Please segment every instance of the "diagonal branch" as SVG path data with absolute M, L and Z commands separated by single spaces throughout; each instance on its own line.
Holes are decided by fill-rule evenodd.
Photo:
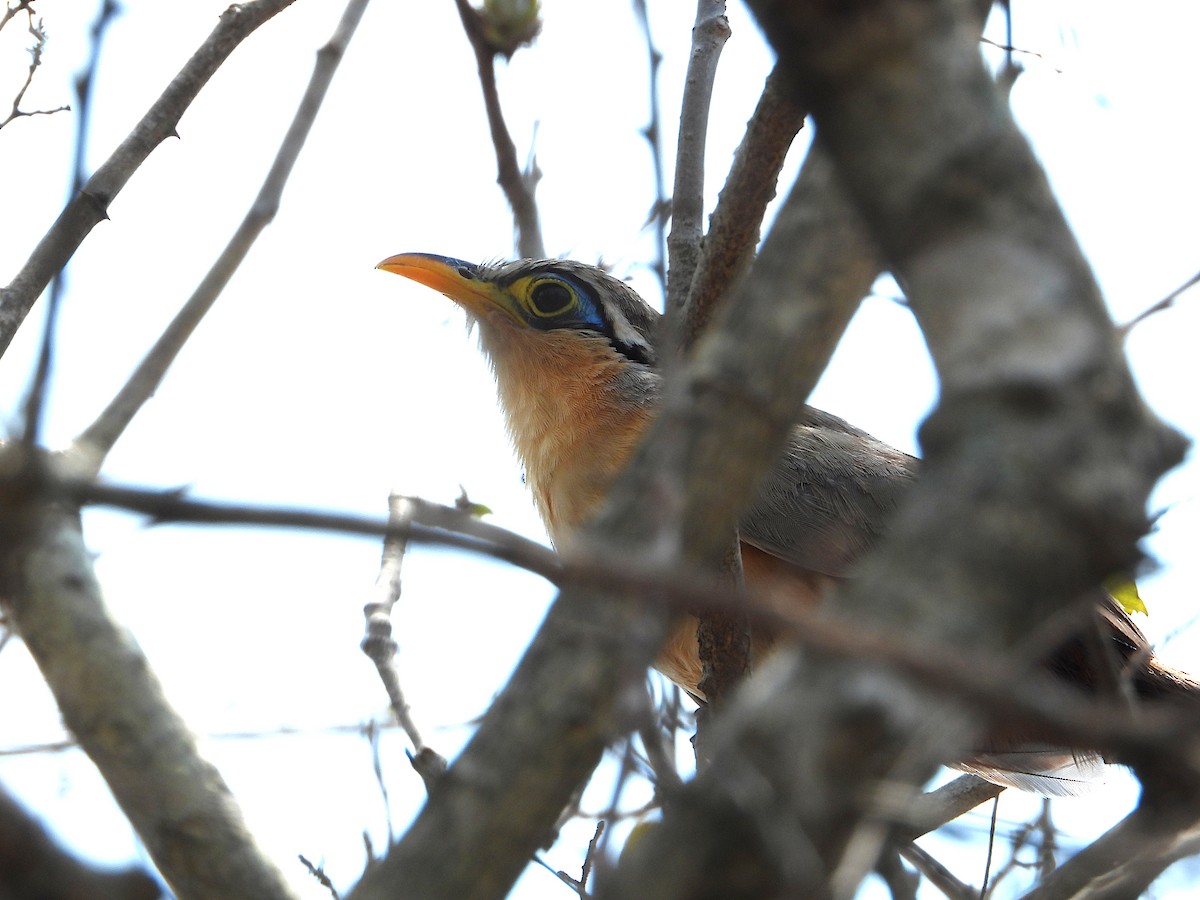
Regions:
M 646 0 L 634 0 L 633 7 L 644 37 L 649 63 L 648 83 L 649 105 L 649 121 L 642 133 L 650 147 L 653 167 L 654 198 L 647 224 L 653 226 L 655 237 L 655 253 L 650 266 L 657 278 L 664 299 L 667 291 L 666 258 L 666 222 L 669 216 L 670 201 L 665 195 L 663 166 L 661 117 L 658 90 L 658 78 L 663 56 L 655 45 L 651 31 Z
M 504 192 L 513 214 L 518 256 L 525 258 L 542 258 L 546 255 L 534 192 L 539 176 L 535 163 L 531 163 L 529 171 L 523 173 L 517 160 L 516 149 L 504 119 L 495 78 L 495 57 L 500 50 L 489 40 L 478 12 L 465 0 L 455 0 L 464 30 L 475 54 L 490 130 L 498 165 L 498 182 Z
M 724 0 L 698 0 L 691 53 L 685 81 L 680 118 L 671 209 L 672 225 L 668 241 L 669 258 L 666 309 L 667 315 L 677 320 L 687 299 L 703 236 L 703 186 L 708 119 L 717 66 L 721 51 L 730 34 Z
M 1132 319 L 1119 327 L 1119 334 L 1125 338 L 1138 324 L 1156 314 L 1172 307 L 1178 297 L 1200 283 L 1200 272 L 1197 272 L 1178 287 L 1173 290 L 1160 300 L 1137 315 Z
M 336 71 L 369 0 L 350 0 L 330 40 L 318 51 L 314 71 L 294 117 L 261 188 L 250 209 L 220 255 L 191 296 L 122 388 L 96 420 L 75 439 L 71 448 L 92 475 L 99 471 L 107 454 L 136 414 L 157 389 L 170 366 L 204 316 L 211 308 L 248 253 L 259 235 L 276 216 L 284 188 L 311 129 Z
M 50 280 L 67 262 L 94 226 L 107 217 L 108 206 L 141 164 L 164 139 L 174 135 L 178 120 L 208 80 L 235 48 L 254 30 L 290 4 L 293 0 L 254 0 L 248 3 L 232 6 L 223 13 L 217 26 L 129 135 L 66 206 L 12 282 L 0 291 L 0 356 L 6 351 L 17 330 Z
M 104 777 L 117 802 L 138 833 L 160 872 L 178 895 L 191 897 L 284 898 L 292 896 L 280 872 L 256 845 L 226 784 L 216 769 L 199 754 L 195 738 L 168 701 L 136 641 L 109 613 L 80 529 L 78 513 L 69 506 L 45 502 L 46 472 L 52 458 L 35 455 L 25 444 L 12 443 L 1 450 L 5 467 L 27 476 L 5 484 L 4 504 L 0 504 L 0 588 L 5 610 L 45 677 L 67 726 Z
M 39 350 L 24 404 L 24 426 L 21 432 L 22 439 L 30 445 L 40 444 L 42 419 L 47 391 L 53 366 L 61 302 L 65 286 L 65 269 L 60 269 L 53 275 L 47 300 L 47 310 L 41 333 Z M 101 55 L 101 50 L 108 27 L 118 11 L 115 0 L 105 0 L 95 20 L 89 30 L 90 44 L 87 64 L 75 80 L 77 106 L 76 127 L 70 196 L 77 194 L 85 180 L 84 169 L 92 116 L 91 89 Z
M 682 314 L 676 325 L 681 350 L 685 352 L 705 330 L 718 305 L 744 273 L 752 260 L 766 208 L 775 195 L 778 177 L 789 149 L 804 120 L 805 112 L 792 99 L 782 72 L 776 67 L 767 78 L 762 94 L 735 155 L 704 240 Z

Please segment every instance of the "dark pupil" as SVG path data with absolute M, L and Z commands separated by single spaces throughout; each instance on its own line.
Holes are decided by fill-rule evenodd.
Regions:
M 544 316 L 556 315 L 564 311 L 571 305 L 573 298 L 569 289 L 557 282 L 544 282 L 531 289 L 530 300 L 535 312 Z

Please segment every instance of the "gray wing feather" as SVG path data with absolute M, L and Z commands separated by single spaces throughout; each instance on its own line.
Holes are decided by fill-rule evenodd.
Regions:
M 755 503 L 747 510 L 739 525 L 742 540 L 809 570 L 840 577 L 861 552 L 881 535 L 887 518 L 915 478 L 917 460 L 828 413 L 807 406 L 801 421 L 795 426 L 781 458 L 765 480 Z

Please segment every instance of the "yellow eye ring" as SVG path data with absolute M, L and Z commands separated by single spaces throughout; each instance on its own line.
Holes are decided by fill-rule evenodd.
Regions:
M 543 318 L 551 318 L 559 316 L 571 310 L 577 303 L 575 291 L 562 281 L 557 279 L 546 278 L 533 283 L 527 295 L 527 306 L 534 315 Z

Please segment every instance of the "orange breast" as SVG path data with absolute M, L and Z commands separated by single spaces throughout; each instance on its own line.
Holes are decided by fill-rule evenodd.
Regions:
M 526 334 L 514 331 L 511 335 L 492 332 L 488 345 L 513 443 L 525 467 L 526 479 L 552 540 L 560 550 L 568 546 L 573 532 L 596 513 L 616 476 L 625 465 L 654 413 L 647 398 L 630 389 L 628 362 L 615 356 L 606 341 L 590 341 L 575 333 L 543 333 L 532 343 Z M 827 577 L 808 572 L 756 548 L 742 545 L 746 584 L 778 611 L 815 607 L 831 582 Z M 673 631 L 655 664 L 660 671 L 695 695 L 701 673 L 694 617 L 684 615 Z M 754 635 L 752 651 L 757 659 L 770 652 L 776 636 L 761 628 Z

